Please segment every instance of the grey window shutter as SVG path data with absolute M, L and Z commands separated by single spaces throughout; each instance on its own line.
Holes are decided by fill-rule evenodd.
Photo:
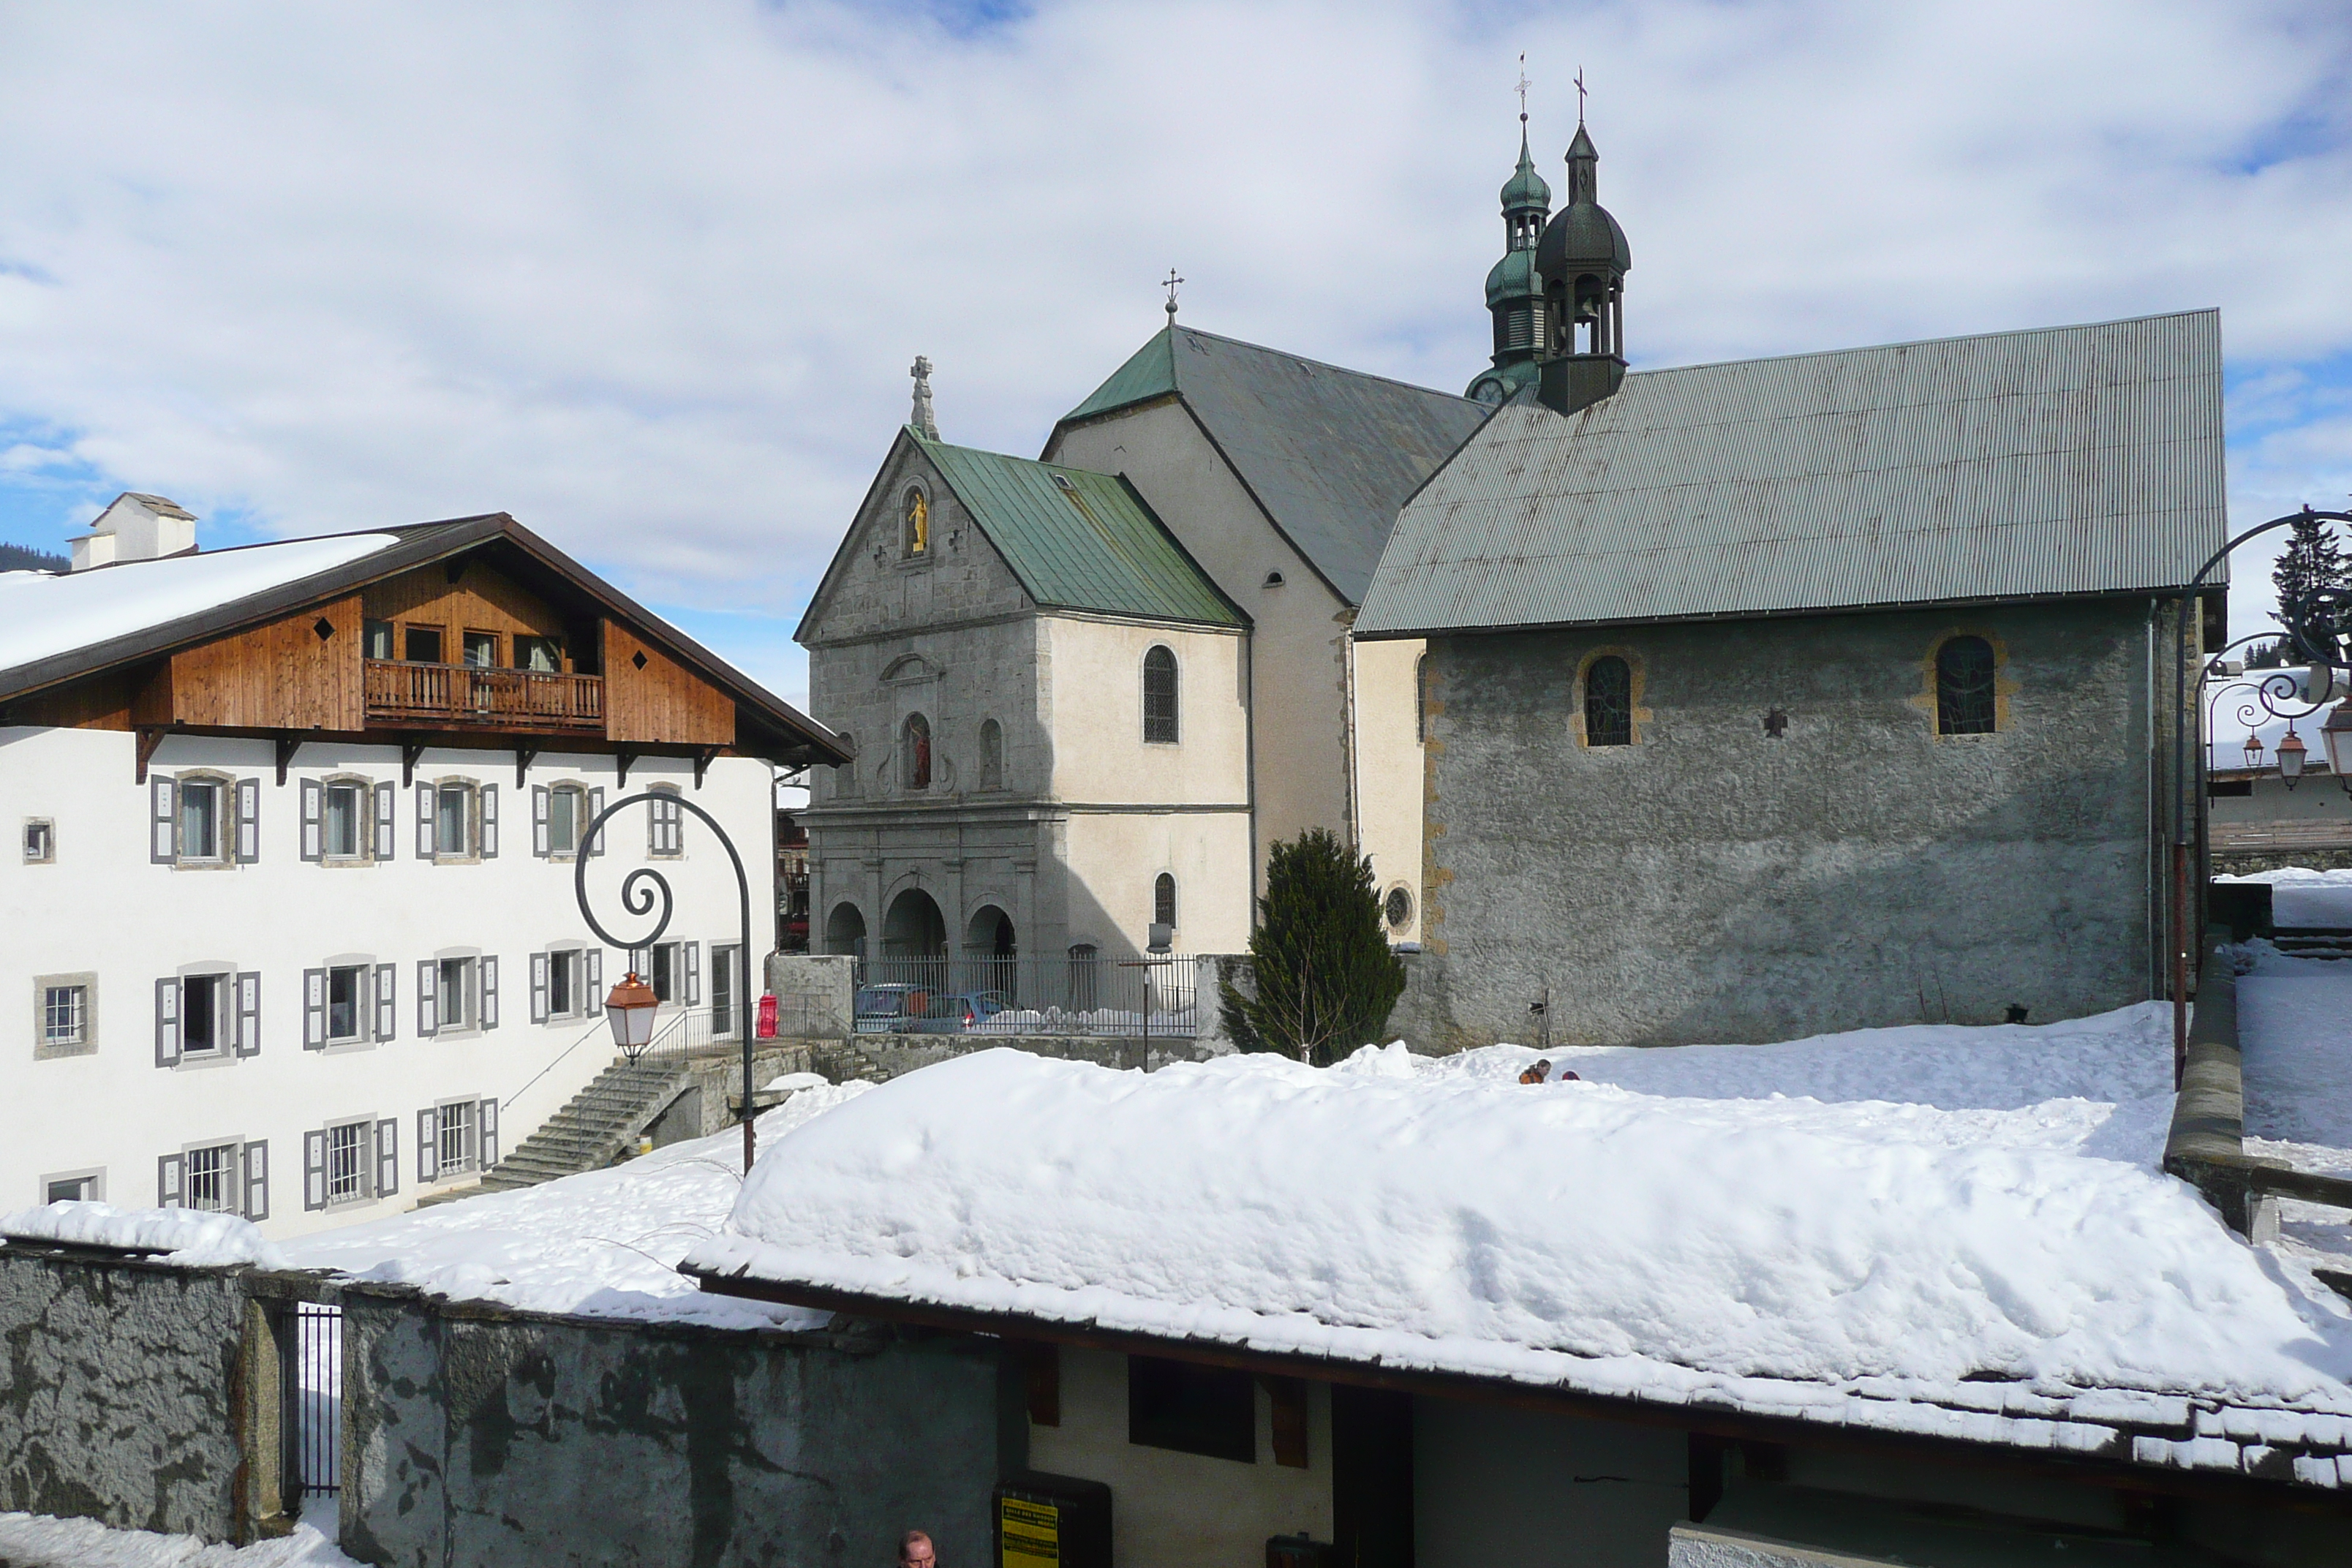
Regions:
M 479 1026 L 487 1030 L 499 1026 L 498 974 L 499 961 L 495 955 L 486 955 L 478 960 L 480 998 L 479 1014 Z
M 303 1135 L 304 1185 L 304 1207 L 307 1212 L 326 1207 L 326 1131 L 306 1131 Z
M 236 817 L 236 860 L 242 864 L 256 863 L 259 858 L 259 832 L 258 826 L 260 782 L 257 777 L 236 780 L 235 790 Z
M 428 1037 L 437 1034 L 437 989 L 438 969 L 436 961 L 427 959 L 418 963 L 417 1034 Z
M 183 1201 L 183 1174 L 184 1156 L 180 1154 L 168 1154 L 159 1158 L 158 1205 L 163 1207 L 181 1207 Z
M 257 1055 L 261 1049 L 260 977 L 258 972 L 241 972 L 235 974 L 236 1002 L 235 1052 L 240 1058 Z
M 172 779 L 157 777 L 150 780 L 152 812 L 151 861 L 157 863 L 172 863 L 176 860 L 175 825 L 175 784 Z
M 379 782 L 373 788 L 373 858 L 380 862 L 393 860 L 395 857 L 396 822 L 395 784 Z
M 397 1171 L 397 1126 L 395 1119 L 383 1119 L 375 1123 L 375 1145 L 376 1165 L 374 1195 L 381 1197 L 395 1194 L 399 1189 Z
M 680 944 L 684 957 L 685 977 L 685 1003 L 688 1005 L 699 1005 L 701 998 L 701 944 L 694 941 Z
M 303 1007 L 304 1018 L 303 1048 L 308 1049 L 324 1048 L 327 1033 L 327 970 L 320 969 L 306 969 L 303 973 Z
M 479 856 L 484 859 L 496 858 L 499 850 L 499 785 L 486 784 L 480 788 L 480 830 Z
M 373 990 L 373 1037 L 379 1041 L 389 1041 L 396 1037 L 396 966 L 391 963 L 375 965 Z
M 436 853 L 435 828 L 435 787 L 428 783 L 415 785 L 416 822 L 416 855 L 419 859 L 431 860 Z
M 585 1015 L 599 1017 L 604 1011 L 604 992 L 602 984 L 602 947 L 584 949 L 585 994 L 583 999 Z
M 532 852 L 535 857 L 545 858 L 551 854 L 550 804 L 551 792 L 548 787 L 534 785 L 531 793 Z
M 244 1207 L 245 1218 L 257 1223 L 266 1221 L 269 1215 L 268 1150 L 267 1140 L 245 1144 L 243 1152 L 245 1197 Z
M 536 1025 L 544 1025 L 549 1019 L 549 979 L 550 957 L 546 952 L 530 954 L 530 1022 Z
M 416 1178 L 420 1185 L 435 1177 L 438 1172 L 438 1110 L 428 1108 L 418 1112 L 418 1153 Z
M 589 789 L 587 795 L 587 821 L 593 822 L 604 809 L 605 791 L 600 787 Z M 597 837 L 591 857 L 601 857 L 604 852 L 604 837 L 600 834 Z M 583 823 L 581 830 L 584 836 L 586 828 Z
M 159 979 L 155 984 L 155 1060 L 158 1067 L 176 1066 L 181 1055 L 181 1033 L 179 1018 L 180 984 L 177 978 Z
M 497 1100 L 486 1099 L 478 1103 L 478 1121 L 480 1144 L 479 1165 L 487 1171 L 498 1163 L 499 1154 Z
M 322 824 L 323 787 L 318 780 L 303 779 L 299 784 L 300 833 L 300 858 L 308 863 L 322 859 Z

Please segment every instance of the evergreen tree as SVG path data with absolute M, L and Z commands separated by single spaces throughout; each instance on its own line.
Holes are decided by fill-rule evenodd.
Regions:
M 1320 1067 L 1372 1042 L 1406 984 L 1403 964 L 1388 948 L 1369 858 L 1358 858 L 1330 831 L 1318 827 L 1272 848 L 1259 921 L 1250 944 L 1255 996 L 1244 996 L 1228 982 L 1220 986 L 1225 1031 L 1242 1050 L 1278 1052 Z
M 2333 639 L 2339 628 L 2334 625 L 2334 597 L 2352 588 L 2352 574 L 2326 520 L 2306 516 L 2291 524 L 2289 545 L 2274 566 L 2273 574 L 2281 609 L 2273 617 L 2292 629 L 2300 618 L 2316 646 L 2307 649 L 2289 648 L 2290 656 L 2299 660 L 2315 655 L 2325 658 L 2333 654 Z
M 2264 669 L 2284 668 L 2288 663 L 2289 652 L 2286 639 L 2282 637 L 2253 645 L 2249 648 L 2244 663 L 2247 669 Z

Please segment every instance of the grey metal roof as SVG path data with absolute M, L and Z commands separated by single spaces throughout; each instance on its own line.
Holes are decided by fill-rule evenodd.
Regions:
M 1346 601 L 1362 600 L 1401 505 L 1486 416 L 1486 407 L 1461 397 L 1320 363 L 1171 323 L 1058 425 L 1055 430 L 1172 394 L 1181 396 L 1282 532 Z
M 1508 404 L 1404 508 L 1355 625 L 1363 637 L 2164 589 L 2184 585 L 2226 537 L 2220 314 L 2203 310 L 2119 321 L 1639 373 L 1613 396 L 1567 418 L 1526 397 Z

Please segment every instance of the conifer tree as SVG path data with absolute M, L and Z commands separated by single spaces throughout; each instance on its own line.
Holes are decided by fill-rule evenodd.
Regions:
M 1266 896 L 1259 900 L 1260 920 L 1249 945 L 1256 994 L 1245 997 L 1229 982 L 1220 986 L 1224 1029 L 1242 1050 L 1278 1052 L 1322 1067 L 1374 1039 L 1405 985 L 1404 966 L 1387 946 L 1369 858 L 1358 858 L 1328 829 L 1316 828 L 1273 847 L 1268 866 Z
M 2352 589 L 2352 567 L 2348 567 L 2326 520 L 2306 515 L 2291 525 L 2289 544 L 2273 569 L 2273 575 L 2281 608 L 2273 617 L 2292 629 L 2300 618 L 2307 621 L 2306 630 L 2318 645 L 2309 649 L 2292 649 L 2289 656 L 2298 660 L 2315 655 L 2325 657 L 2331 653 L 2333 637 L 2339 629 L 2333 623 L 2331 596 Z

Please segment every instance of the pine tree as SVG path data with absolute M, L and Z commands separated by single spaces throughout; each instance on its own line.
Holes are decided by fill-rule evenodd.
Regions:
M 2290 655 L 2297 659 L 2332 654 L 2335 633 L 2334 597 L 2352 588 L 2352 566 L 2348 566 L 2326 519 L 2305 516 L 2291 525 L 2289 545 L 2273 567 L 2273 576 L 2281 609 L 2273 617 L 2293 630 L 2300 619 L 2317 646 L 2305 649 L 2290 647 Z
M 2245 668 L 2249 669 L 2282 668 L 2288 663 L 2289 650 L 2285 637 L 2278 637 L 2251 646 L 2245 658 Z
M 1278 1052 L 1321 1067 L 1373 1040 L 1405 986 L 1404 966 L 1387 946 L 1369 858 L 1357 858 L 1328 829 L 1317 828 L 1274 847 L 1269 859 L 1266 896 L 1259 900 L 1260 921 L 1250 944 L 1255 996 L 1244 996 L 1228 982 L 1220 986 L 1225 1030 L 1242 1050 Z

